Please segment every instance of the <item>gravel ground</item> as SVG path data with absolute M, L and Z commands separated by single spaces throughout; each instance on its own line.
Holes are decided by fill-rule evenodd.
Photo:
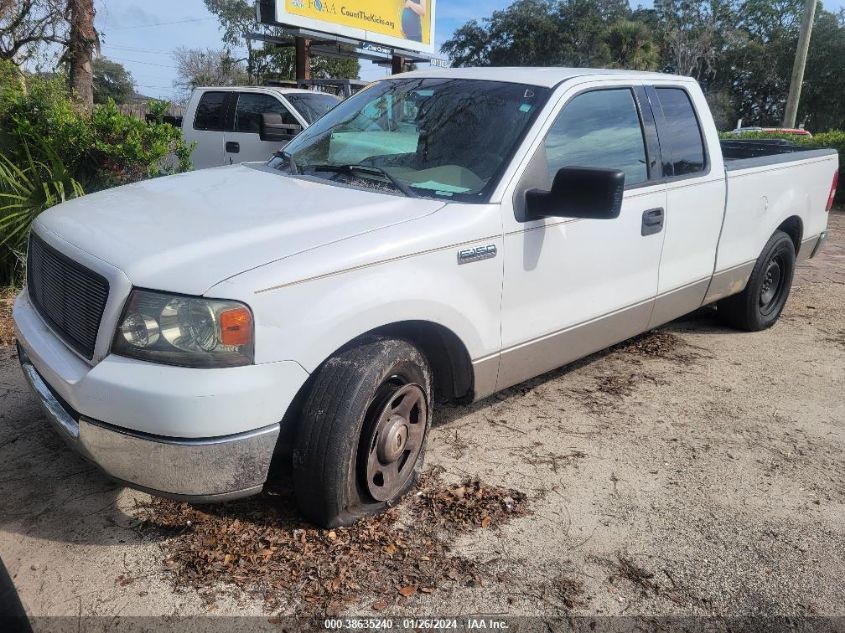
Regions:
M 519 386 L 470 407 L 439 409 L 428 459 L 446 483 L 471 478 L 527 494 L 530 514 L 456 534 L 448 540 L 449 555 L 477 562 L 485 572 L 471 582 L 449 581 L 419 593 L 378 604 L 365 583 L 340 610 L 348 614 L 415 614 L 606 615 L 845 616 L 845 316 L 845 213 L 831 216 L 831 239 L 821 256 L 799 269 L 793 294 L 781 323 L 767 333 L 745 334 L 721 328 L 707 309 L 671 324 L 653 334 Z M 34 616 L 250 614 L 263 617 L 308 611 L 294 596 L 268 613 L 267 595 L 223 583 L 212 593 L 175 580 L 164 561 L 174 535 L 143 528 L 136 505 L 150 497 L 119 487 L 67 449 L 47 426 L 20 373 L 12 347 L 0 348 L 0 555 L 14 577 L 29 612 Z M 410 505 L 402 521 L 414 523 Z M 238 521 L 236 507 L 225 520 Z

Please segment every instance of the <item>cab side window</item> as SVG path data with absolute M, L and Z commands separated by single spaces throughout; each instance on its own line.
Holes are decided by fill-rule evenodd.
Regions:
M 544 142 L 550 182 L 559 169 L 566 167 L 590 167 L 622 170 L 625 174 L 625 186 L 640 184 L 649 180 L 644 134 L 636 102 L 630 88 L 591 91 L 578 95 L 567 104 L 554 123 Z
M 194 129 L 202 131 L 223 131 L 224 127 L 227 93 L 223 92 L 207 92 L 202 95 L 196 111 L 194 122 Z
M 706 171 L 706 159 L 701 129 L 689 96 L 685 90 L 678 88 L 657 88 L 656 90 L 665 121 L 661 131 L 661 143 L 668 145 L 671 152 L 671 161 L 674 171 L 674 176 L 687 176 Z
M 289 125 L 299 125 L 299 123 L 283 104 L 271 95 L 254 93 L 239 93 L 235 113 L 234 132 L 251 133 L 260 134 L 261 115 L 265 113 L 277 113 L 282 115 L 283 123 Z

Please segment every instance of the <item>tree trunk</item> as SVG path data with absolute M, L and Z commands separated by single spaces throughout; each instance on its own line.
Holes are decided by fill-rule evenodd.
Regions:
M 93 53 L 98 43 L 98 38 L 94 25 L 94 19 L 95 15 L 94 0 L 68 0 L 68 15 L 70 23 L 70 30 L 67 51 L 67 58 L 70 64 L 69 81 L 76 98 L 83 107 L 89 109 L 93 108 Z

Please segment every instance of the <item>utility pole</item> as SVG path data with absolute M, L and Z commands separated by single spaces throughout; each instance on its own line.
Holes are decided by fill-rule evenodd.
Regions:
M 66 53 L 70 66 L 69 78 L 71 87 L 75 93 L 77 99 L 83 107 L 89 109 L 93 108 L 93 52 L 98 45 L 98 37 L 94 26 L 95 10 L 93 0 L 68 0 L 67 11 L 70 24 L 70 30 Z
M 311 40 L 301 37 L 295 37 L 296 66 L 296 81 L 305 81 L 311 79 L 311 55 L 310 50 L 311 44 Z
M 393 53 L 391 62 L 392 74 L 400 74 L 405 72 L 405 59 L 402 57 Z
M 791 78 L 790 90 L 787 102 L 783 124 L 785 128 L 795 128 L 796 124 L 798 107 L 801 94 L 808 53 L 814 22 L 817 0 L 805 0 L 804 12 L 800 29 L 797 51 Z

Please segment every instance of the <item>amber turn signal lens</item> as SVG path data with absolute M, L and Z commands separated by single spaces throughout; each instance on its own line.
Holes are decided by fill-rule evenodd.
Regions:
M 252 316 L 249 310 L 245 308 L 236 308 L 221 312 L 219 316 L 221 344 L 229 346 L 242 346 L 250 344 L 252 340 L 253 325 L 252 324 Z

